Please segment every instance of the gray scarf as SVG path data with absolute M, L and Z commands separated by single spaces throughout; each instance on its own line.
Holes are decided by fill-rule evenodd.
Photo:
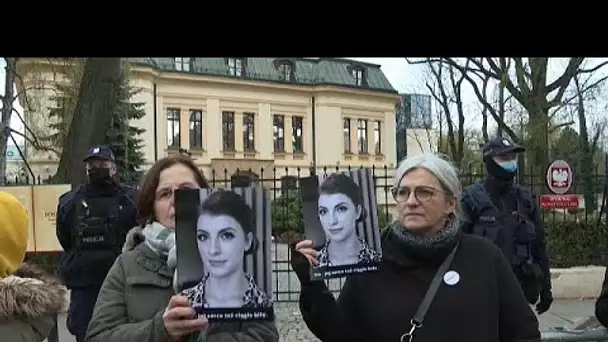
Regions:
M 172 269 L 174 269 L 176 265 L 175 236 L 175 231 L 164 227 L 164 226 L 157 222 L 153 222 L 148 224 L 143 228 L 142 233 L 145 238 L 144 243 L 158 255 L 167 259 L 167 265 Z
M 383 253 L 386 257 L 403 265 L 415 265 L 421 262 L 434 264 L 439 263 L 447 256 L 454 246 L 460 234 L 460 224 L 458 219 L 453 215 L 446 223 L 443 229 L 432 235 L 424 235 L 408 229 L 399 222 L 395 221 L 388 226 L 383 235 L 384 240 L 383 249 Z
M 408 229 L 402 225 L 399 221 L 393 221 L 389 227 L 396 238 L 403 244 L 407 246 L 433 250 L 434 249 L 440 248 L 454 241 L 460 231 L 460 222 L 456 216 L 453 216 L 447 220 L 444 228 L 435 234 L 431 235 L 424 235 Z

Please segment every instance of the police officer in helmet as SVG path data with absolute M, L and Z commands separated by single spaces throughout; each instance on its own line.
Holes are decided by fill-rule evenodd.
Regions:
M 87 327 L 91 318 L 97 296 L 107 273 L 121 251 L 128 231 L 136 225 L 136 203 L 138 190 L 118 184 L 116 160 L 110 148 L 103 146 L 97 146 L 90 149 L 84 161 L 87 174 L 88 182 L 60 196 L 57 212 L 56 233 L 59 241 L 64 251 L 58 272 L 64 283 L 70 290 L 70 305 L 68 311 L 67 328 L 78 342 L 84 342 Z
M 530 304 L 536 304 L 536 311 L 541 314 L 547 311 L 552 303 L 551 282 L 548 257 L 546 249 L 546 237 L 537 202 L 530 190 L 513 182 L 518 166 L 517 160 L 518 154 L 525 151 L 523 147 L 513 143 L 508 139 L 500 137 L 488 142 L 483 148 L 483 160 L 487 173 L 487 177 L 465 188 L 462 195 L 463 232 L 483 236 L 491 240 L 500 248 L 512 267 Z

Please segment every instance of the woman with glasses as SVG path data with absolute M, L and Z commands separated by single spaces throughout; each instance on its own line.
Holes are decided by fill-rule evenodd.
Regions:
M 397 204 L 395 220 L 381 232 L 383 259 L 376 272 L 348 276 L 336 300 L 323 281 L 311 281 L 308 268 L 318 265 L 318 253 L 307 240 L 298 243 L 291 263 L 301 282 L 300 308 L 307 327 L 323 342 L 349 341 L 356 342 L 370 341 L 429 342 L 459 341 L 474 342 L 523 342 L 540 341 L 537 318 L 530 308 L 507 261 L 496 246 L 482 238 L 461 233 L 458 215 L 461 188 L 456 171 L 449 162 L 433 154 L 423 154 L 402 160 L 395 173 L 391 192 Z

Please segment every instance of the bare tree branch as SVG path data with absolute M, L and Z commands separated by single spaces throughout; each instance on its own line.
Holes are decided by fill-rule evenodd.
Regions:
M 48 151 L 60 154 L 59 150 L 55 147 L 42 144 L 37 136 L 31 129 L 24 119 L 22 115 L 18 112 L 16 108 L 12 107 L 12 113 L 16 114 L 19 119 L 23 124 L 25 129 L 28 134 L 23 134 L 19 132 L 18 133 L 23 136 L 28 136 L 28 140 L 34 149 L 40 151 Z
M 608 61 L 604 62 L 603 62 L 594 67 L 590 69 L 579 69 L 578 72 L 580 74 L 588 73 L 592 73 L 598 70 L 603 67 L 603 66 L 608 65 Z

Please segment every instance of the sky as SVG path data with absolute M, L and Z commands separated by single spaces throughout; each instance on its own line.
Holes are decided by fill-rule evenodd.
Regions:
M 347 58 L 380 65 L 382 70 L 394 88 L 401 93 L 417 93 L 430 94 L 426 87 L 427 74 L 426 67 L 422 65 L 410 65 L 405 58 L 373 58 L 347 57 Z M 480 128 L 481 125 L 480 120 L 472 120 L 479 112 L 479 103 L 476 96 L 471 87 L 467 85 L 463 90 L 463 101 L 468 120 L 466 120 L 467 126 L 472 125 L 472 128 Z M 563 71 L 567 62 L 566 59 L 560 59 L 556 58 L 551 60 L 548 72 L 548 78 L 549 82 L 555 80 Z M 3 58 L 0 58 L 0 94 L 4 94 L 4 83 L 5 63 Z M 14 115 L 10 126 L 19 131 L 23 131 L 23 124 Z M 587 67 L 591 67 L 607 59 L 590 58 L 587 63 Z M 598 78 L 608 74 L 608 65 L 593 76 Z M 608 101 L 603 105 L 599 106 L 600 110 L 604 113 L 603 109 L 608 107 Z M 14 106 L 20 111 L 22 110 L 18 103 Z M 18 141 L 22 141 L 22 137 L 16 137 Z

